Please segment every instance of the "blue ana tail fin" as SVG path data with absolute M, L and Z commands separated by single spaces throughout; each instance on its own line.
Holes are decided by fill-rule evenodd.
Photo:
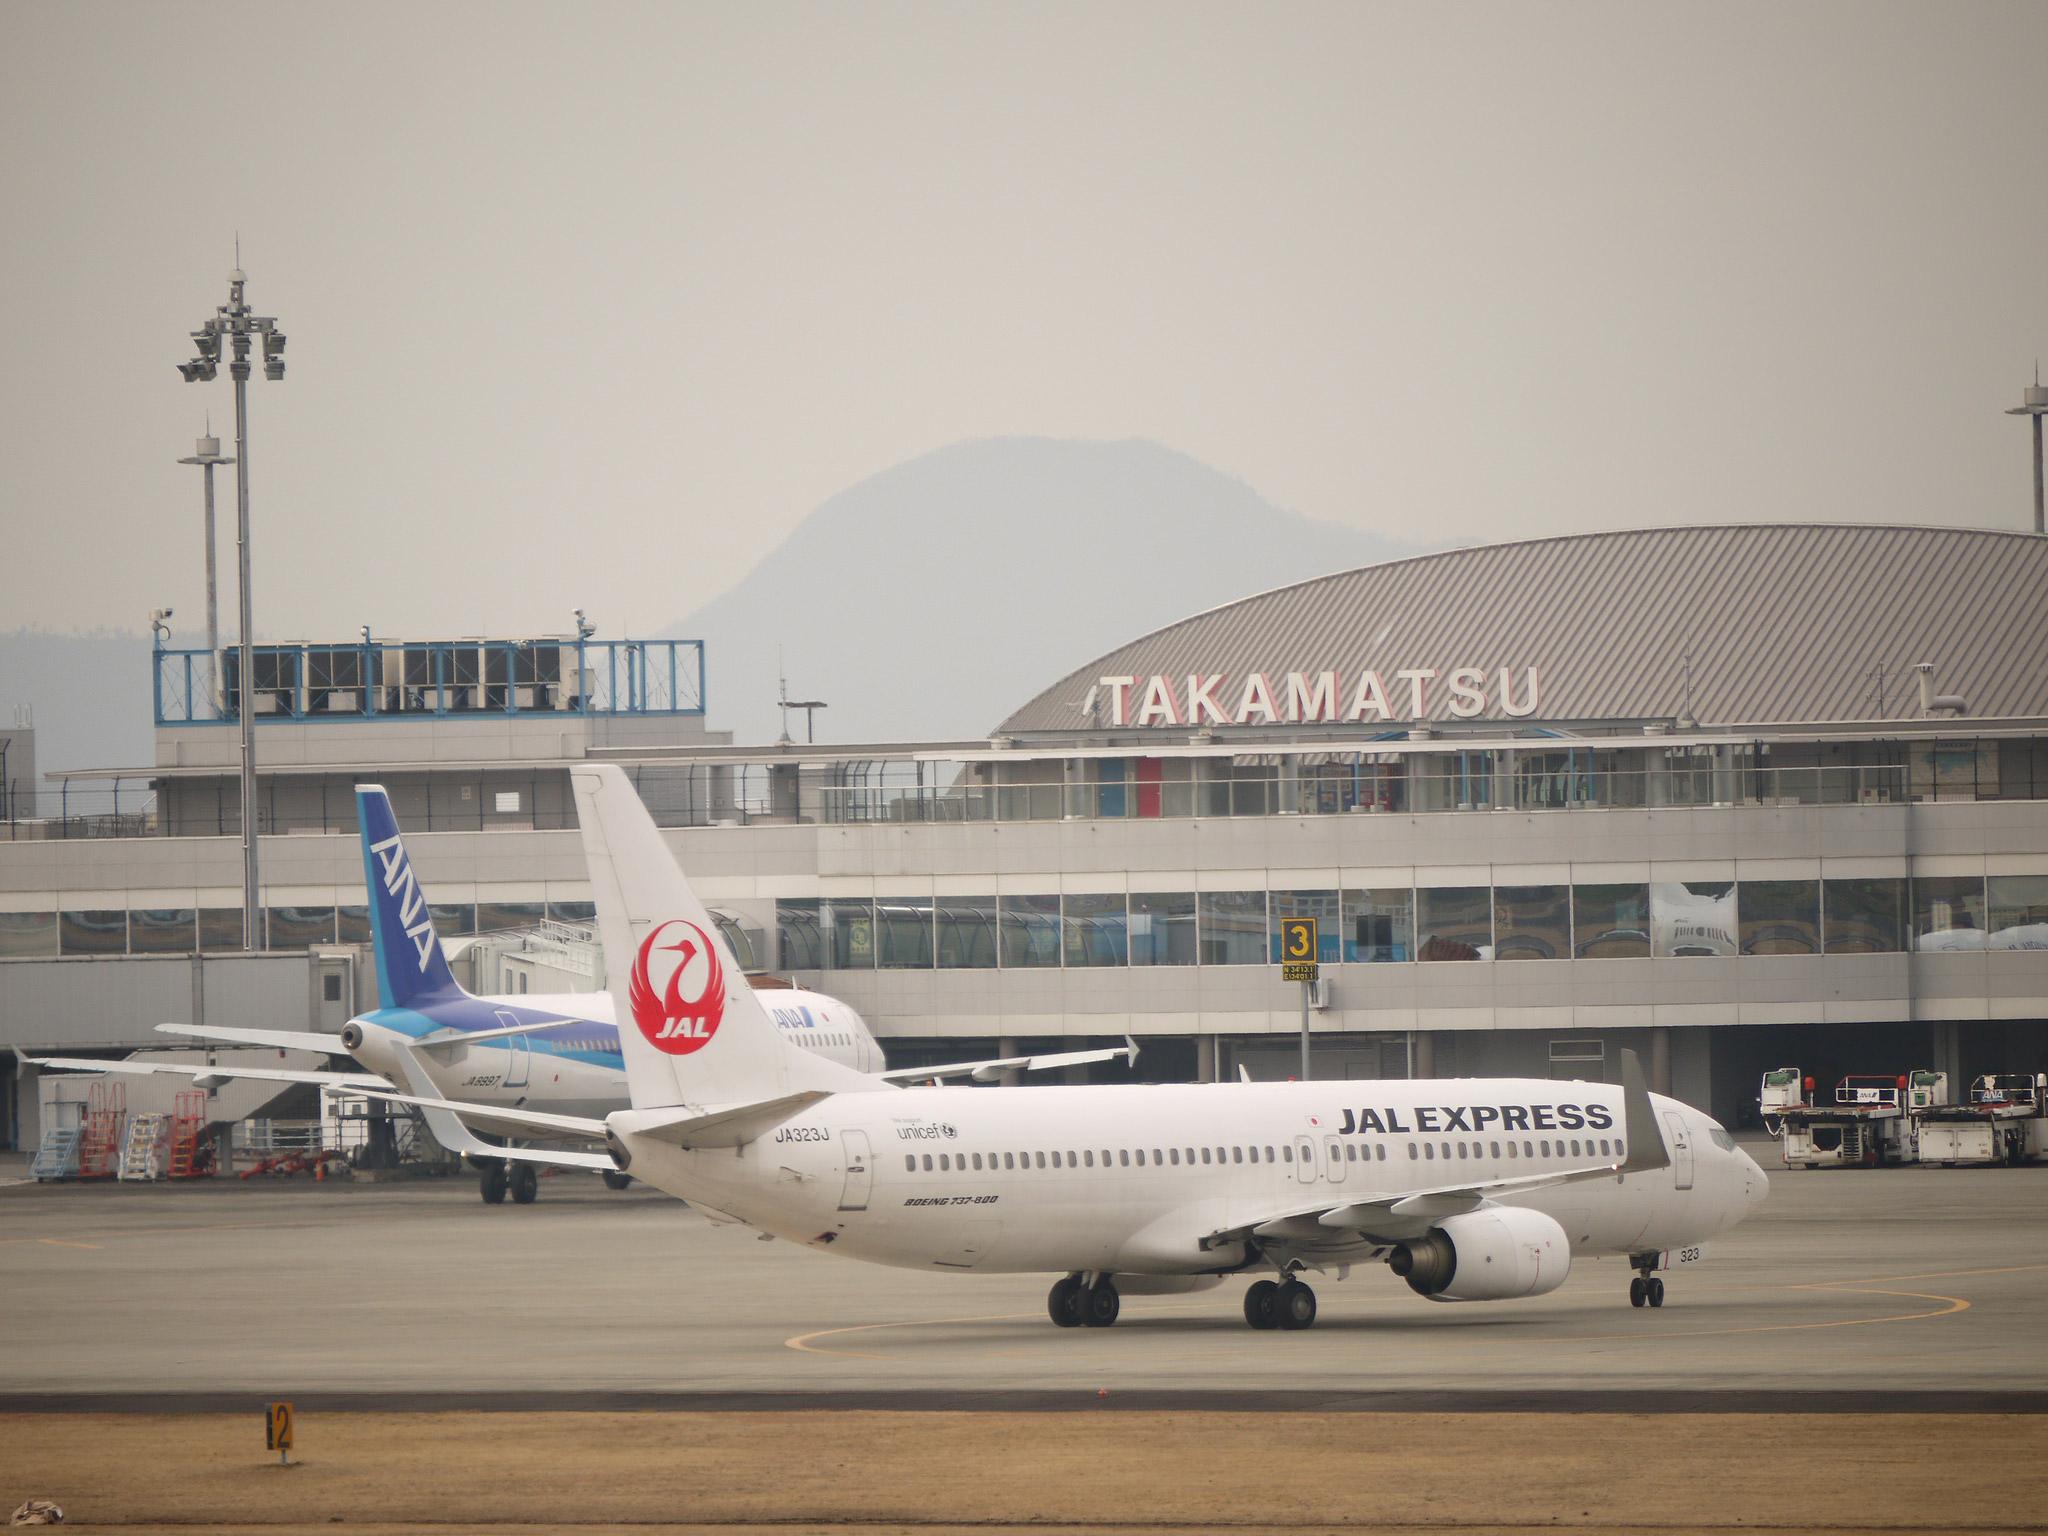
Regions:
M 382 1002 L 384 1007 L 413 1007 L 462 994 L 449 969 L 431 919 L 426 898 L 405 851 L 386 791 L 379 785 L 359 784 L 356 791 L 375 961 Z

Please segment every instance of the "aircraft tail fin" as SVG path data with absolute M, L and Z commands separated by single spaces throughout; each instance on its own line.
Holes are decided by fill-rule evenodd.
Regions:
M 427 901 L 403 844 L 387 793 L 381 785 L 358 784 L 356 791 L 375 963 L 382 1007 L 416 1007 L 463 994 L 450 970 L 432 921 Z
M 707 910 L 694 893 L 631 782 L 616 765 L 589 765 L 570 769 L 633 1109 L 754 1104 L 812 1091 L 872 1091 L 877 1081 L 783 1040 Z

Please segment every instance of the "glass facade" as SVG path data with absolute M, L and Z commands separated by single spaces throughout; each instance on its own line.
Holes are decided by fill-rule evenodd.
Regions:
M 1743 881 L 1738 892 L 1740 952 L 1761 955 L 1810 955 L 1822 952 L 1820 883 L 1816 881 Z
M 1130 963 L 1134 965 L 1169 966 L 1194 965 L 1197 960 L 1197 902 L 1194 892 L 1176 893 L 1132 893 L 1129 898 Z
M 874 905 L 878 964 L 882 968 L 931 968 L 934 963 L 934 904 L 928 899 L 890 897 L 877 899 Z
M 1574 932 L 1574 955 L 1579 958 L 1596 959 L 1646 958 L 1651 955 L 1650 900 L 1648 884 L 1585 884 L 1573 886 Z
M 52 912 L 0 912 L 0 958 L 54 957 L 59 953 L 58 915 Z
M 240 908 L 203 908 L 198 911 L 200 948 L 206 952 L 242 950 L 243 945 L 243 914 Z M 367 927 L 362 942 L 369 942 Z
M 1651 889 L 1653 952 L 1658 957 L 1732 956 L 1738 952 L 1735 888 L 1733 881 L 1653 883 Z
M 1492 958 L 1493 949 L 1491 889 L 1487 887 L 1435 887 L 1416 890 L 1416 927 L 1419 938 L 1417 958 L 1423 961 L 1467 961 Z
M 198 947 L 196 914 L 194 909 L 131 910 L 129 921 L 129 950 L 135 954 L 194 953 Z
M 1069 894 L 1062 898 L 1064 963 L 1069 967 L 1121 966 L 1128 963 L 1126 899 L 1122 893 L 1101 894 Z
M 1060 899 L 1057 895 L 1002 896 L 999 903 L 1001 932 L 1000 959 L 1004 967 L 1037 968 L 1057 967 L 1061 964 Z
M 1989 915 L 1987 945 L 1993 949 L 2048 949 L 2048 875 L 1990 876 L 1987 882 Z
M 1366 963 L 1406 962 L 1415 958 L 1414 892 L 1407 887 L 1375 889 L 1350 889 L 1343 892 L 1344 960 Z
M 784 971 L 825 969 L 825 957 L 819 901 L 806 899 L 783 899 L 776 902 L 777 926 L 777 967 Z
M 1203 892 L 1199 894 L 1199 962 L 1208 965 L 1268 963 L 1267 918 L 1267 892 L 1261 891 Z
M 315 944 L 324 945 L 335 943 L 336 923 L 335 907 L 274 907 L 266 910 L 266 943 L 272 950 L 305 950 Z
M 478 902 L 476 909 L 477 930 L 483 933 L 504 932 L 537 927 L 544 919 L 547 909 L 544 902 Z
M 60 954 L 67 956 L 117 955 L 127 952 L 127 913 L 125 909 L 91 909 L 59 912 Z
M 474 903 L 431 903 L 427 906 L 436 934 L 443 939 L 468 936 L 477 933 L 477 911 Z
M 1498 887 L 1494 891 L 1495 958 L 1502 960 L 1568 958 L 1572 953 L 1570 887 L 1564 886 Z
M 1824 883 L 1824 928 L 1826 954 L 1895 953 L 1906 949 L 1906 881 L 1901 878 L 1825 879 Z
M 337 941 L 344 944 L 367 944 L 371 942 L 370 919 L 367 905 L 345 905 L 337 907 Z
M 1914 948 L 1927 951 L 1978 950 L 1985 948 L 1984 880 L 1975 876 L 1923 878 L 1912 880 Z
M 935 903 L 937 962 L 939 968 L 991 969 L 998 965 L 998 901 L 993 895 L 984 897 L 941 897 Z

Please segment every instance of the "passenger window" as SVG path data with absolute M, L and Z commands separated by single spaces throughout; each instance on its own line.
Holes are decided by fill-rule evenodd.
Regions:
M 1042 1151 L 1035 1152 L 1036 1166 L 1041 1170 L 1046 1167 L 1046 1154 Z
M 1539 1141 L 1538 1145 L 1540 1154 L 1547 1159 L 1551 1154 L 1551 1145 L 1547 1139 Z
M 922 1157 L 922 1163 L 923 1171 L 932 1171 L 933 1167 L 933 1160 L 931 1154 L 924 1154 Z
M 1417 1160 L 1419 1155 L 1416 1144 L 1412 1141 L 1406 1143 L 1408 1154 L 1411 1160 Z
M 907 1171 L 916 1171 L 916 1154 L 910 1154 L 906 1156 L 906 1167 Z
M 1006 1152 L 1004 1155 L 1004 1166 L 1006 1170 L 1013 1169 L 1015 1165 L 1014 1154 Z
M 1347 1161 L 1354 1162 L 1358 1161 L 1357 1154 L 1357 1148 L 1355 1143 L 1345 1143 L 1344 1148 Z
M 1579 1138 L 1572 1138 L 1570 1142 L 1570 1147 L 1571 1155 L 1576 1156 L 1581 1155 L 1581 1150 Z
M 1242 1164 L 1243 1160 L 1243 1150 L 1241 1146 L 1233 1146 L 1231 1149 L 1233 1163 Z
M 1621 1140 L 1617 1139 L 1614 1144 L 1614 1154 L 1617 1158 L 1626 1159 L 1626 1154 L 1625 1143 Z
M 1275 1156 L 1273 1147 L 1269 1145 L 1265 1147 L 1264 1156 L 1264 1160 L 1268 1163 L 1275 1161 Z
M 1433 1160 L 1435 1156 L 1433 1144 L 1425 1144 L 1423 1150 L 1424 1159 Z
M 1195 1161 L 1195 1149 L 1191 1147 L 1185 1149 L 1187 1165 L 1193 1165 Z
M 1460 1160 L 1466 1159 L 1468 1155 L 1467 1143 L 1456 1143 L 1457 1155 Z
M 1145 1164 L 1145 1151 L 1141 1148 L 1136 1150 L 1135 1155 L 1135 1160 L 1136 1166 L 1143 1167 Z
M 1507 1157 L 1511 1160 L 1515 1159 L 1517 1155 L 1517 1144 L 1511 1140 L 1506 1143 L 1506 1151 Z
M 943 1153 L 939 1155 L 939 1167 L 940 1171 L 950 1171 L 949 1155 Z
M 1130 1166 L 1130 1154 L 1128 1150 L 1124 1150 L 1119 1153 L 1120 1164 L 1124 1166 Z
M 1084 1152 L 1085 1165 L 1088 1167 L 1094 1167 L 1094 1151 L 1091 1149 Z
M 1501 1156 L 1501 1145 L 1497 1140 L 1489 1143 L 1490 1154 L 1492 1158 L 1498 1160 Z
M 1291 1164 L 1293 1161 L 1293 1149 L 1291 1145 L 1282 1145 L 1281 1152 L 1283 1161 Z
M 1204 1165 L 1209 1165 L 1211 1162 L 1211 1149 L 1205 1145 L 1201 1150 L 1201 1160 Z
M 1165 1158 L 1161 1149 L 1155 1147 L 1153 1150 L 1153 1166 L 1163 1166 L 1165 1163 Z
M 1102 1166 L 1107 1167 L 1111 1166 L 1111 1155 L 1109 1149 L 1103 1149 L 1102 1154 Z
M 976 1153 L 972 1155 L 972 1166 L 974 1171 L 982 1171 L 982 1154 Z

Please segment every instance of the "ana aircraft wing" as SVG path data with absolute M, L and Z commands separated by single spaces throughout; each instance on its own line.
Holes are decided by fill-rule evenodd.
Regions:
M 368 1074 L 259 1068 L 203 1063 L 156 1063 L 133 1060 L 106 1060 L 87 1058 L 39 1058 L 22 1056 L 23 1060 L 40 1067 L 85 1071 L 146 1075 L 158 1073 L 189 1076 L 198 1087 L 233 1079 L 310 1084 L 351 1091 L 388 1088 L 385 1078 Z
M 934 1082 L 945 1078 L 965 1076 L 987 1083 L 1009 1070 L 1035 1072 L 1126 1057 L 1134 1064 L 1140 1052 L 1134 1041 L 1128 1037 L 1124 1047 L 1100 1048 L 1079 1051 L 998 1058 L 958 1063 L 935 1067 L 893 1069 L 875 1075 L 886 1081 L 901 1083 Z
M 220 1043 L 308 1051 L 344 1056 L 349 1054 L 336 1035 L 309 1031 L 267 1030 L 194 1026 L 163 1022 L 155 1027 L 158 1032 Z

